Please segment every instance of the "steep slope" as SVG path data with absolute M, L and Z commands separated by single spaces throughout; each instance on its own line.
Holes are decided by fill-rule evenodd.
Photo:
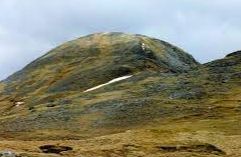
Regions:
M 145 97 L 139 97 L 138 90 L 142 93 L 143 87 L 141 82 L 152 75 L 163 75 L 163 78 L 185 72 L 199 65 L 191 56 L 180 49 L 165 42 L 155 39 L 140 35 L 132 35 L 120 33 L 100 33 L 83 37 L 73 41 L 68 42 L 51 51 L 30 64 L 20 71 L 3 81 L 5 85 L 2 98 L 2 118 L 6 117 L 9 120 L 1 122 L 2 130 L 5 134 L 7 131 L 20 132 L 41 130 L 43 129 L 52 130 L 57 134 L 56 127 L 61 126 L 65 129 L 74 132 L 78 130 L 79 132 L 87 130 L 94 127 L 100 127 L 105 130 L 109 126 L 113 127 L 120 124 L 120 129 L 135 123 L 139 119 L 145 119 L 142 115 L 155 110 L 155 107 L 149 111 L 149 104 Z M 84 92 L 87 90 L 120 77 L 133 76 L 126 80 L 119 83 L 113 84 L 91 92 Z M 98 129 L 94 129 L 93 132 L 102 133 Z M 137 109 L 142 105 L 147 109 Z M 61 137 L 65 136 L 61 131 Z M 85 136 L 78 133 L 77 136 Z M 136 108 L 136 115 L 133 114 Z

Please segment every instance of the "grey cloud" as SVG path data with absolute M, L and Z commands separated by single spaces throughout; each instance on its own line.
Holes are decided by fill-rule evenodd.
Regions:
M 10 74 L 21 68 L 34 59 L 45 53 L 52 48 L 66 41 L 94 32 L 117 31 L 143 34 L 155 37 L 164 40 L 181 47 L 191 54 L 201 62 L 205 62 L 222 57 L 235 50 L 240 49 L 241 33 L 240 27 L 241 23 L 240 19 L 241 15 L 240 7 L 241 3 L 239 0 L 181 0 L 113 0 L 40 0 L 0 0 L 0 79 L 4 78 Z

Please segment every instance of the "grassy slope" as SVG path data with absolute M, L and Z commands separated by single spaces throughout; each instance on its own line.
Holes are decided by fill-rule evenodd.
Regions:
M 2 96 L 1 107 L 2 114 L 0 130 L 2 139 L 14 140 L 18 139 L 45 140 L 28 142 L 14 141 L 15 142 L 4 141 L 0 143 L 0 148 L 7 147 L 19 152 L 41 156 L 38 146 L 45 144 L 57 144 L 68 145 L 74 148 L 74 151 L 68 152 L 63 156 L 76 156 L 80 155 L 87 156 L 170 156 L 174 157 L 193 156 L 240 156 L 240 119 L 241 91 L 239 87 L 240 83 L 241 55 L 230 56 L 223 59 L 195 67 L 196 63 L 192 61 L 191 65 L 194 69 L 184 73 L 175 65 L 176 61 L 172 59 L 165 63 L 161 60 L 158 64 L 147 66 L 131 64 L 127 58 L 123 64 L 111 64 L 105 68 L 101 75 L 105 74 L 106 81 L 119 76 L 114 71 L 119 71 L 119 65 L 123 65 L 134 68 L 126 70 L 120 75 L 132 73 L 133 77 L 121 82 L 116 83 L 88 93 L 82 93 L 85 85 L 92 87 L 102 82 L 103 77 L 99 77 L 95 72 L 82 71 L 94 78 L 85 83 L 78 82 L 79 86 L 63 91 L 48 90 L 59 85 L 58 81 L 73 76 L 71 70 L 84 70 L 79 67 L 71 66 L 58 73 L 49 72 L 45 70 L 63 63 L 60 59 L 58 63 L 43 68 L 34 67 L 39 70 L 31 72 L 29 79 L 36 78 L 46 78 L 56 80 L 53 84 L 46 83 L 40 88 L 25 88 L 27 80 L 23 84 L 16 81 L 13 75 L 11 85 L 15 87 L 20 83 L 23 90 L 17 86 L 17 92 Z M 17 108 L 8 100 L 21 98 L 27 103 Z M 107 61 L 102 62 L 98 59 L 93 60 L 101 70 Z M 91 69 L 92 62 L 85 62 L 81 63 L 89 63 L 84 69 Z M 160 150 L 161 147 L 171 147 L 171 151 Z M 220 148 L 220 152 L 209 146 L 210 145 Z M 109 68 L 113 66 L 115 70 L 108 73 Z M 23 93 L 28 89 L 26 97 L 18 93 Z M 57 56 L 51 53 L 44 57 Z M 75 141 L 63 141 L 70 138 Z M 154 50 L 155 43 L 150 49 Z M 103 40 L 98 37 L 96 41 Z M 39 73 L 34 78 L 35 72 Z M 57 49 L 64 49 L 66 46 Z M 103 52 L 107 56 L 107 51 Z M 129 59 L 134 59 L 131 55 Z

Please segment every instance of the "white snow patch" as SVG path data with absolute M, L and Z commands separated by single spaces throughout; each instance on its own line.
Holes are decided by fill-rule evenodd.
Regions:
M 142 50 L 145 51 L 146 50 L 146 46 L 145 43 L 142 43 Z
M 99 85 L 89 89 L 85 90 L 84 93 L 92 91 L 100 88 L 107 85 L 117 82 L 119 82 L 119 81 L 127 79 L 133 76 L 134 75 L 127 75 L 129 76 L 124 76 L 117 78 L 114 79 L 104 84 Z
M 18 107 L 21 105 L 25 104 L 25 102 L 15 102 L 15 106 Z

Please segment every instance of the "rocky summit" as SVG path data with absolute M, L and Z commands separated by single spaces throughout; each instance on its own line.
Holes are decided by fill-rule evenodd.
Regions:
M 116 32 L 92 34 L 70 41 L 52 50 L 1 82 L 0 87 L 0 150 L 9 150 L 20 157 L 50 157 L 54 156 L 79 157 L 216 157 L 241 157 L 241 87 L 241 51 L 234 52 L 221 59 L 204 64 L 200 64 L 189 54 L 179 48 L 161 40 L 137 34 L 128 34 Z

